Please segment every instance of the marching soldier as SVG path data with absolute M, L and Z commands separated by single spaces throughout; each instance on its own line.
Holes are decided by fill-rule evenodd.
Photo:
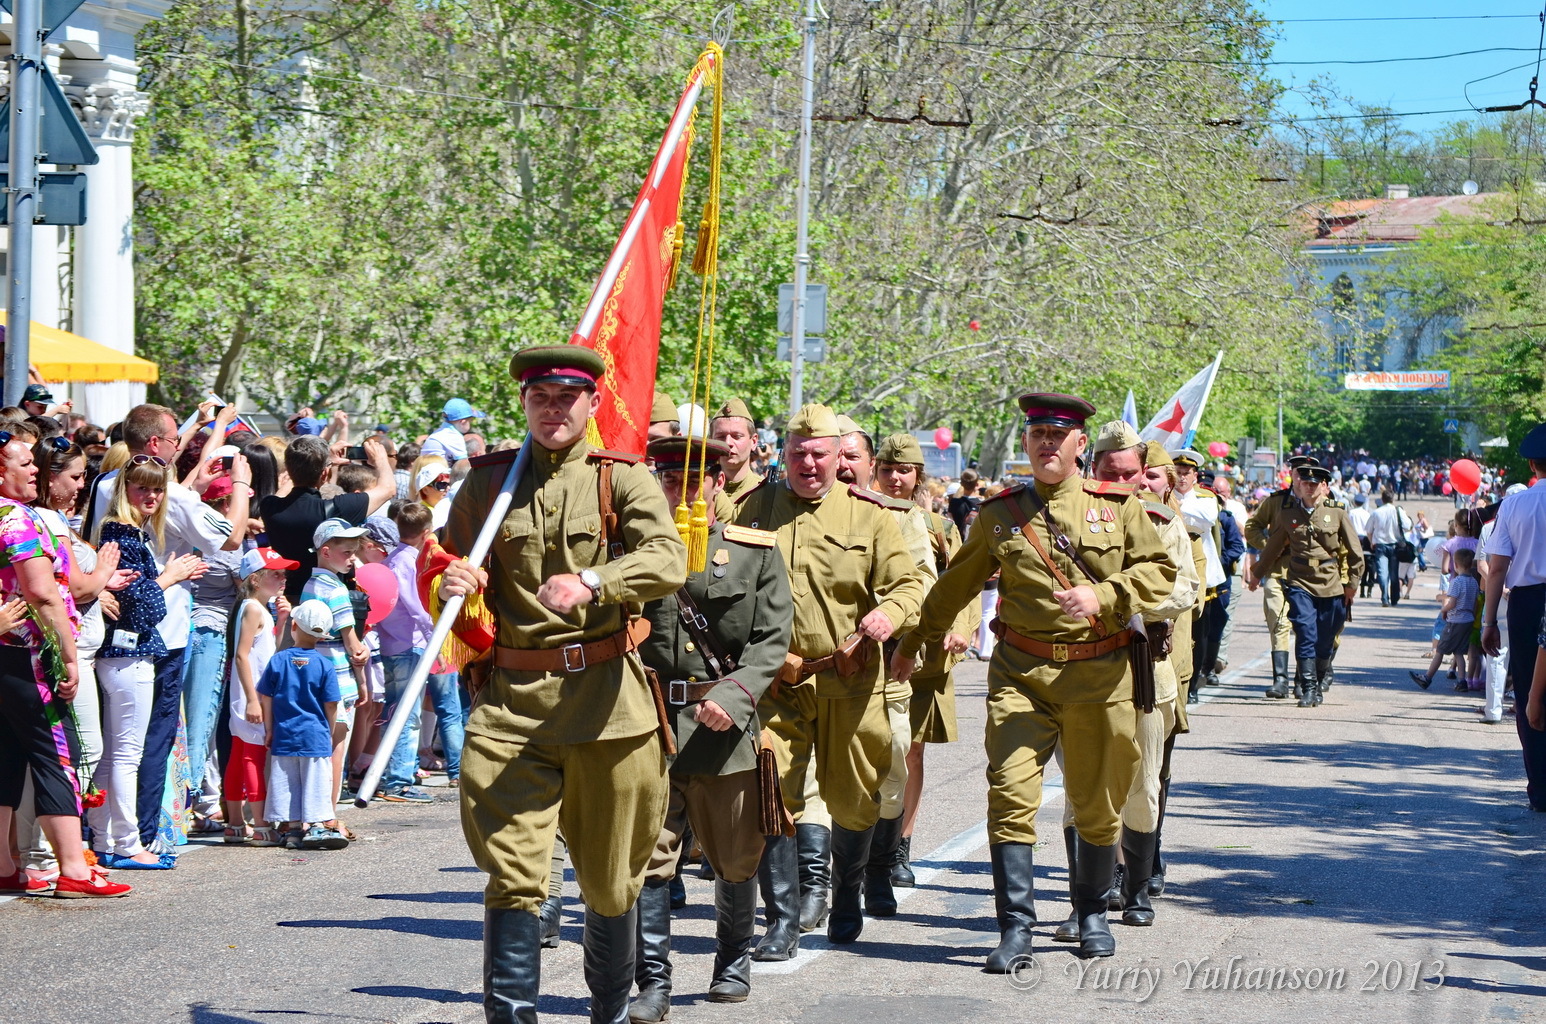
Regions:
M 716 954 L 708 998 L 712 1002 L 743 1002 L 750 992 L 750 952 L 755 935 L 756 873 L 765 845 L 758 818 L 758 703 L 789 651 L 791 602 L 788 574 L 772 533 L 717 522 L 712 511 L 705 572 L 688 574 L 686 585 L 676 595 L 647 603 L 644 613 L 652 628 L 640 651 L 647 669 L 658 674 L 677 751 L 671 766 L 669 806 L 639 899 L 638 994 L 628 1012 L 634 1022 L 659 1022 L 669 1015 L 671 989 L 669 884 L 679 861 L 684 832 L 689 823 L 715 873 Z M 700 490 L 710 509 L 724 475 L 719 460 L 728 450 L 719 442 L 676 436 L 651 442 L 647 448 L 669 505 L 695 501 Z M 708 469 L 697 483 L 705 447 Z
M 1093 475 L 1096 480 L 1135 485 L 1145 511 L 1178 570 L 1174 588 L 1165 600 L 1142 614 L 1154 667 L 1154 711 L 1137 715 L 1137 735 L 1141 758 L 1140 769 L 1122 807 L 1122 864 L 1117 891 L 1124 925 L 1149 926 L 1155 917 L 1148 888 L 1157 854 L 1160 825 L 1161 770 L 1166 762 L 1180 710 L 1178 683 L 1172 659 L 1174 620 L 1191 617 L 1201 589 L 1192 559 L 1192 540 L 1176 509 L 1165 501 L 1172 488 L 1166 469 L 1174 464 L 1159 444 L 1145 444 L 1129 424 L 1119 419 L 1103 425 L 1093 447 Z M 1075 863 L 1077 842 L 1070 807 L 1065 803 L 1064 832 L 1071 865 Z M 1058 941 L 1079 941 L 1077 912 L 1054 934 Z M 1151 446 L 1156 456 L 1150 463 Z
M 965 607 L 941 642 L 927 646 L 912 677 L 909 711 L 910 739 L 906 756 L 907 765 L 901 840 L 891 875 L 893 886 L 912 888 L 915 880 L 910 868 L 910 839 L 923 791 L 924 744 L 952 742 L 957 739 L 953 669 L 965 655 L 981 623 L 981 603 L 973 600 Z M 892 498 L 912 501 L 923 483 L 923 451 L 917 439 L 906 432 L 885 437 L 876 456 L 875 482 L 878 490 Z M 924 510 L 930 541 L 930 555 L 936 575 L 943 572 L 960 548 L 963 540 L 952 518 Z
M 891 877 L 900 853 L 905 794 L 908 784 L 908 755 L 911 733 L 910 710 L 912 690 L 910 684 L 887 678 L 884 696 L 891 733 L 891 766 L 880 788 L 880 816 L 876 824 L 864 885 L 865 912 L 876 917 L 892 917 L 898 910 Z M 928 517 L 910 498 L 902 499 L 871 489 L 876 461 L 872 440 L 849 416 L 841 415 L 837 418 L 842 435 L 837 478 L 892 512 L 913 559 L 929 587 L 938 577 L 932 553 Z M 888 653 L 895 648 L 895 638 L 885 646 Z
M 740 398 L 732 398 L 721 407 L 710 422 L 710 437 L 726 446 L 727 452 L 721 461 L 726 477 L 723 493 L 733 502 L 761 481 L 761 477 L 752 469 L 751 454 L 758 442 L 756 426 L 749 409 Z
M 1120 812 L 1139 765 L 1128 619 L 1160 604 L 1171 593 L 1178 572 L 1130 486 L 1080 479 L 1078 460 L 1089 444 L 1083 426 L 1094 407 L 1080 398 L 1057 394 L 1026 394 L 1019 399 L 1027 424 L 1022 440 L 1034 468 L 1034 486 L 1012 488 L 983 504 L 963 547 L 925 602 L 918 627 L 902 639 L 892 667 L 899 678 L 910 679 L 922 644 L 939 641 L 996 568 L 1001 571 L 998 643 L 989 668 L 988 722 L 989 840 L 1001 942 L 986 960 L 989 972 L 1005 973 L 1031 955 L 1035 910 L 1032 854 L 1043 769 L 1061 739 L 1066 751 L 1065 789 L 1078 833 L 1075 859 L 1081 956 L 1110 956 L 1116 947 L 1105 916 L 1120 831 Z
M 555 827 L 561 823 L 586 907 L 583 953 L 593 1023 L 625 1022 L 635 965 L 636 902 L 667 806 L 666 770 L 654 702 L 636 649 L 648 626 L 637 619 L 644 602 L 669 597 L 684 582 L 686 553 L 660 489 L 634 456 L 593 449 L 584 439 L 588 419 L 600 405 L 596 384 L 606 371 L 600 356 L 581 346 L 559 345 L 523 349 L 510 360 L 531 432 L 529 469 L 519 482 L 485 568 L 457 560 L 446 569 L 433 592 L 440 598 L 480 592 L 497 621 L 490 678 L 474 698 L 462 760 L 461 803 L 463 826 L 474 860 L 489 875 L 485 891 L 485 1013 L 492 1024 L 535 1023 L 539 979 L 540 907 L 547 896 Z M 517 451 L 511 450 L 477 458 L 452 507 L 444 544 L 454 555 L 468 552 Z
M 1281 564 L 1286 564 L 1285 589 L 1295 641 L 1297 687 L 1303 690 L 1297 706 L 1312 707 L 1322 703 L 1322 680 L 1329 675 L 1335 638 L 1358 589 L 1353 581 L 1364 568 L 1361 544 L 1344 507 L 1327 503 L 1331 470 L 1317 464 L 1296 469 L 1292 495 L 1273 500 L 1264 525 L 1254 519 L 1248 540 L 1262 551 L 1253 570 L 1253 579 L 1259 582 Z
M 776 683 L 759 704 L 760 718 L 773 735 L 787 810 L 798 817 L 812 758 L 820 792 L 832 817 L 832 903 L 827 937 L 836 944 L 855 942 L 862 930 L 861 891 L 879 806 L 878 789 L 890 766 L 890 729 L 884 699 L 885 672 L 878 645 L 914 625 L 925 585 L 890 512 L 862 492 L 836 483 L 841 434 L 835 416 L 827 406 L 806 405 L 790 419 L 785 454 L 788 473 L 784 481 L 764 482 L 743 496 L 737 507 L 738 524 L 775 531 L 790 574 L 794 611 L 790 651 Z M 769 928 L 753 955 L 758 960 L 785 960 L 799 948 L 799 899 L 794 839 L 770 836 L 761 869 Z
M 1264 693 L 1270 699 L 1286 699 L 1292 686 L 1298 688 L 1289 669 L 1292 636 L 1283 584 L 1287 563 L 1280 563 L 1271 574 L 1261 580 L 1259 586 L 1263 593 L 1263 607 L 1267 625 L 1274 683 Z M 1292 496 L 1291 488 L 1281 488 L 1262 501 L 1244 525 L 1248 544 L 1254 527 L 1256 535 L 1265 535 L 1267 521 L 1273 506 Z M 1319 463 L 1308 455 L 1295 455 L 1286 460 L 1291 473 L 1303 465 Z M 1256 589 L 1257 584 L 1250 583 L 1248 589 Z

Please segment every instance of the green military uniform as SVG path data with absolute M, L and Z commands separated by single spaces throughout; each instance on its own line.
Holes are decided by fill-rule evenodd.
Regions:
M 790 812 L 797 815 L 802 807 L 807 769 L 813 755 L 819 788 L 833 820 L 834 897 L 828 936 L 839 942 L 853 941 L 863 926 L 858 896 L 872 829 L 879 815 L 878 789 L 890 766 L 890 728 L 884 702 L 885 673 L 882 656 L 873 641 L 864 640 L 857 650 L 863 662 L 849 668 L 833 656 L 856 633 L 863 618 L 874 609 L 882 610 L 897 632 L 913 627 L 926 585 L 889 510 L 847 485 L 835 484 L 817 499 L 800 498 L 786 483 L 764 483 L 738 502 L 737 523 L 775 532 L 789 571 L 794 603 L 790 674 L 798 677 L 774 687 L 759 705 L 762 721 L 772 734 L 780 768 L 783 797 Z M 839 438 L 835 415 L 825 406 L 808 406 L 789 421 L 790 436 L 817 439 Z
M 1289 666 L 1292 631 L 1287 612 L 1287 603 L 1283 583 L 1287 565 L 1281 563 L 1261 581 L 1264 614 L 1266 618 L 1273 671 L 1273 685 L 1265 691 L 1268 698 L 1282 699 L 1287 697 L 1292 677 Z M 1242 526 L 1247 545 L 1259 551 L 1264 541 L 1268 520 L 1273 505 L 1292 495 L 1291 489 L 1285 488 L 1274 492 L 1261 502 Z M 1317 460 L 1307 456 L 1293 456 L 1287 461 L 1291 470 L 1305 464 L 1317 464 Z
M 492 673 L 475 700 L 467 726 L 461 777 L 462 823 L 475 863 L 489 875 L 485 890 L 485 1004 L 491 1021 L 535 1021 L 537 910 L 547 895 L 555 828 L 561 823 L 587 910 L 585 952 L 593 1020 L 625 1020 L 636 926 L 632 912 L 666 807 L 667 781 L 656 710 L 628 630 L 645 602 L 667 596 L 684 581 L 686 553 L 658 485 L 635 457 L 598 451 L 580 439 L 562 450 L 549 450 L 530 440 L 531 458 L 490 550 L 486 602 L 498 619 Z M 505 451 L 475 459 L 449 513 L 444 545 L 454 554 L 468 553 L 517 452 Z M 512 359 L 511 373 L 523 386 L 554 384 L 594 389 L 605 368 L 599 356 L 577 345 L 523 350 Z M 539 586 L 561 574 L 577 574 L 595 591 L 594 599 L 561 616 L 536 600 Z M 613 558 L 600 537 L 604 525 L 598 489 L 603 471 L 608 471 L 622 552 Z
M 1014 959 L 1029 952 L 1034 912 L 1030 884 L 1036 813 L 1041 804 L 1043 772 L 1060 738 L 1066 748 L 1065 797 L 1073 806 L 1079 842 L 1082 950 L 1088 955 L 1109 955 L 1115 947 L 1104 921 L 1105 894 L 1110 885 L 1120 824 L 1119 812 L 1139 764 L 1131 671 L 1124 633 L 1130 617 L 1160 604 L 1170 593 L 1178 572 L 1130 486 L 1086 481 L 1073 474 L 1057 483 L 1012 488 L 984 503 L 962 549 L 926 600 L 917 629 L 903 639 L 898 655 L 914 658 L 922 644 L 939 640 L 996 569 L 1000 571 L 999 640 L 989 667 L 986 741 L 989 789 L 988 830 L 1003 941 L 989 961 L 989 970 L 1007 970 Z M 1029 428 L 1039 424 L 1079 431 L 1093 407 L 1072 396 L 1032 394 L 1020 398 Z M 1099 599 L 1099 632 L 1086 620 L 1067 617 L 1052 593 L 1066 589 L 1022 531 L 1031 530 L 1071 584 L 1091 586 Z M 1056 544 L 1038 510 L 1042 506 L 1101 581 L 1091 580 Z
M 965 653 L 947 653 L 942 643 L 925 644 L 920 662 L 911 679 L 910 724 L 913 743 L 952 743 L 958 738 L 952 669 L 966 657 Z M 943 574 L 960 550 L 963 540 L 953 520 L 930 511 L 927 515 L 931 537 L 931 551 L 937 573 Z M 972 640 L 980 627 L 982 615 L 981 601 L 969 601 L 948 631 Z
M 647 668 L 658 676 L 677 750 L 671 764 L 669 804 L 640 898 L 640 956 L 636 979 L 640 993 L 629 1013 L 634 1022 L 659 1021 L 668 1013 L 671 987 L 669 885 L 678 865 L 688 824 L 715 872 L 717 952 L 710 1001 L 744 1001 L 750 989 L 750 951 L 755 929 L 756 873 L 765 845 L 758 818 L 758 701 L 769 688 L 789 649 L 791 606 L 788 574 L 772 533 L 715 522 L 710 524 L 705 571 L 689 574 L 682 592 L 647 604 L 643 613 L 653 628 L 639 650 Z M 703 442 L 678 437 L 654 441 L 647 448 L 659 474 L 680 472 L 695 481 Z M 734 722 L 725 732 L 700 725 L 694 715 L 704 702 L 716 703 Z M 708 441 L 710 477 L 717 476 L 724 445 Z
M 1364 566 L 1361 543 L 1344 507 L 1322 499 L 1307 507 L 1297 495 L 1290 494 L 1269 502 L 1264 524 L 1257 523 L 1246 536 L 1249 543 L 1262 548 L 1255 571 L 1260 579 L 1281 565 L 1286 566 L 1285 588 L 1295 635 L 1296 679 L 1301 692 L 1300 706 L 1315 706 L 1321 703 L 1322 681 L 1329 676 L 1336 636 L 1347 613 L 1343 595 L 1347 580 L 1357 579 Z M 1295 470 L 1299 478 L 1324 482 L 1330 480 L 1330 471 L 1316 464 Z

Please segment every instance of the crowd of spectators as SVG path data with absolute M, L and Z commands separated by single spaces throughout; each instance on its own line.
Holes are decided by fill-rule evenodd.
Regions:
M 20 407 L 0 409 L 0 593 L 0 762 L 0 892 L 75 897 L 126 895 L 131 889 L 117 872 L 173 869 L 190 834 L 230 844 L 328 850 L 345 848 L 355 835 L 335 814 L 370 764 L 379 728 L 393 712 L 434 628 L 419 589 L 419 574 L 458 482 L 485 444 L 469 427 L 480 415 L 461 399 L 447 403 L 440 428 L 398 448 L 382 425 L 354 446 L 346 414 L 324 421 L 305 408 L 286 420 L 282 434 L 261 437 L 230 407 L 206 403 L 184 421 L 163 405 L 141 404 L 106 429 L 86 422 L 34 385 Z M 435 674 L 390 757 L 377 798 L 391 802 L 430 802 L 422 783 L 443 771 L 443 784 L 455 787 L 467 704 L 452 653 L 436 652 Z

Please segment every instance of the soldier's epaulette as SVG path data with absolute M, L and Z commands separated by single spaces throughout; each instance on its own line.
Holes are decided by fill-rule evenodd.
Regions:
M 488 453 L 469 459 L 469 468 L 491 467 L 510 463 L 518 456 L 520 449 L 516 447 Z
M 1083 482 L 1083 488 L 1085 492 L 1102 496 L 1122 498 L 1129 497 L 1136 493 L 1136 486 L 1131 484 L 1089 479 Z
M 1021 484 L 1016 484 L 1006 488 L 997 494 L 982 500 L 982 506 L 986 506 L 990 503 L 1002 500 L 1017 494 L 1025 490 L 1025 485 Z
M 1287 491 L 1282 492 L 1282 507 L 1287 508 L 1291 508 L 1297 501 L 1292 492 Z
M 621 452 L 613 450 L 598 449 L 587 453 L 587 458 L 602 460 L 636 464 L 642 461 L 642 456 L 636 454 Z
M 1200 492 L 1206 493 L 1218 499 L 1220 497 L 1214 489 L 1208 486 L 1198 484 L 1195 489 Z
M 777 539 L 777 533 L 770 531 L 766 531 L 746 526 L 732 524 L 723 527 L 723 535 L 726 540 L 746 545 L 765 548 L 775 546 Z
M 900 499 L 893 498 L 880 492 L 854 485 L 849 485 L 850 493 L 854 496 L 891 510 L 898 511 L 906 511 L 917 506 L 912 502 Z
M 762 488 L 767 485 L 767 481 L 765 477 L 756 484 L 744 491 L 733 499 L 735 505 L 739 507 L 748 497 L 757 492 Z
M 1348 507 L 1346 503 L 1334 498 L 1328 497 L 1323 503 L 1326 507 L 1344 509 Z
M 1172 521 L 1176 517 L 1176 512 L 1164 504 L 1147 500 L 1142 503 L 1145 510 L 1159 522 L 1163 523 Z

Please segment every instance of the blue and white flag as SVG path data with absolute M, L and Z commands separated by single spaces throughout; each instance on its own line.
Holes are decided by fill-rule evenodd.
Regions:
M 1128 389 L 1122 412 L 1122 420 L 1131 426 L 1136 430 L 1139 426 L 1138 416 L 1136 410 L 1135 397 L 1132 389 Z

